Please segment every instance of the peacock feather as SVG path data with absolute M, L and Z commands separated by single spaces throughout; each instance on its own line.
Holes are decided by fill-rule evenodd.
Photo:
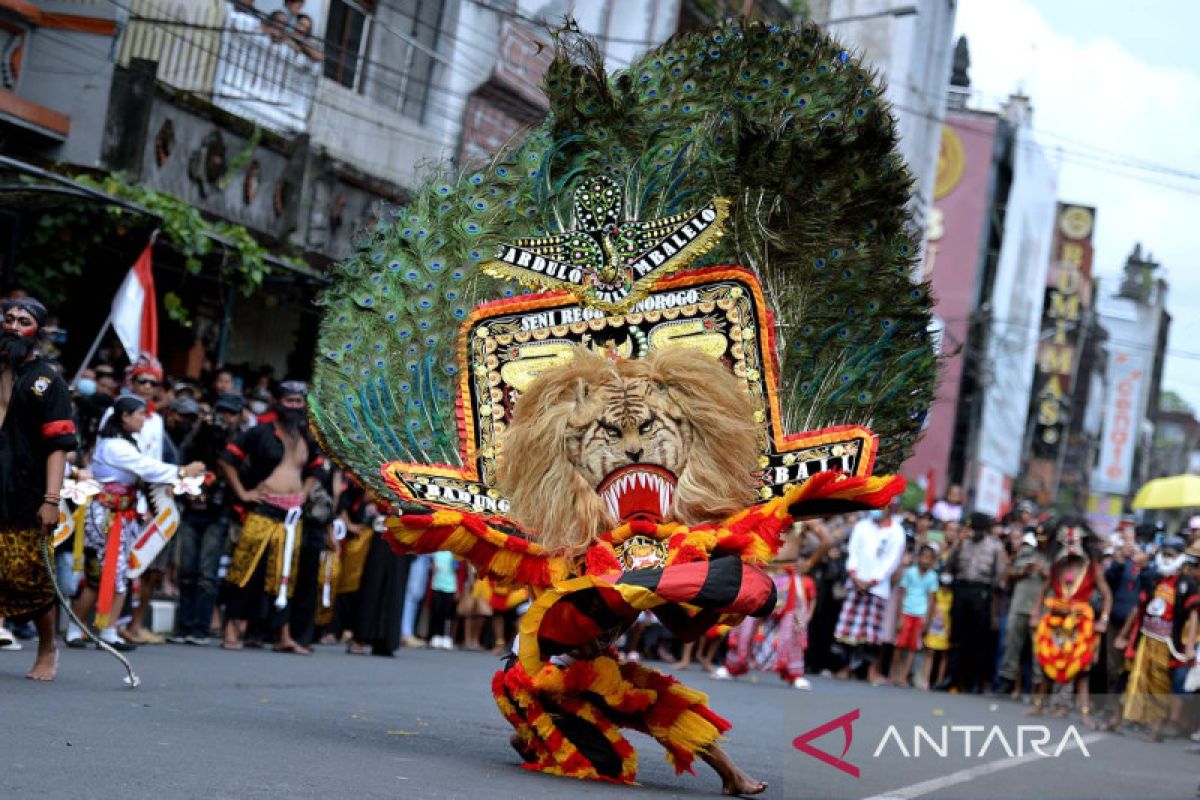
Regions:
M 732 20 L 700 32 L 675 37 L 622 71 L 609 75 L 593 42 L 569 28 L 556 34 L 556 53 L 544 79 L 551 112 L 542 125 L 477 169 L 441 169 L 417 189 L 410 204 L 386 214 L 335 272 L 334 285 L 325 295 L 311 407 L 312 423 L 330 452 L 380 494 L 387 494 L 378 467 L 392 460 L 459 466 L 457 410 L 459 327 L 476 304 L 526 291 L 483 272 L 501 241 L 567 235 L 578 212 L 573 192 L 586 176 L 618 183 L 627 218 L 669 217 L 718 196 L 730 199 L 728 234 L 696 264 L 739 264 L 757 272 L 773 309 L 787 429 L 798 432 L 838 424 L 866 424 L 881 437 L 876 471 L 894 472 L 912 450 L 935 386 L 936 359 L 927 328 L 931 302 L 928 285 L 910 280 L 916 249 L 907 206 L 912 179 L 896 148 L 897 127 L 876 75 L 813 24 L 793 28 Z

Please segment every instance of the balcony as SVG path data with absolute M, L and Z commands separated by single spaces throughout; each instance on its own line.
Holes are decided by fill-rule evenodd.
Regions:
M 129 24 L 120 41 L 117 62 L 126 67 L 134 57 L 158 62 L 157 79 L 176 89 L 205 96 L 219 107 L 280 133 L 292 133 L 306 129 L 320 73 L 320 54 L 314 45 L 304 46 L 293 32 L 218 0 L 193 0 L 187 4 L 161 0 L 131 0 Z

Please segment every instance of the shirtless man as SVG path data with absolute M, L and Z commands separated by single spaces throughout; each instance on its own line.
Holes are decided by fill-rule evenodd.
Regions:
M 37 353 L 37 345 L 48 315 L 44 305 L 31 297 L 7 300 L 2 305 L 3 324 L 0 333 L 0 618 L 34 619 L 39 639 L 36 661 L 26 677 L 47 682 L 55 678 L 57 661 L 54 637 L 54 593 L 50 576 L 42 562 L 41 545 L 58 521 L 59 494 L 64 476 L 66 453 L 76 450 L 77 440 L 69 390 L 63 380 Z
M 306 408 L 306 385 L 296 381 L 285 381 L 275 392 L 277 416 L 272 422 L 256 426 L 237 437 L 221 455 L 220 467 L 232 492 L 247 513 L 226 579 L 226 622 L 223 645 L 226 649 L 241 649 L 240 623 L 245 622 L 253 631 L 255 624 L 269 620 L 269 628 L 276 632 L 276 651 L 309 655 L 312 651 L 294 642 L 287 623 L 286 607 L 276 601 L 291 596 L 298 567 L 301 531 L 298 513 L 315 481 L 313 471 L 321 465 L 321 457 L 308 431 Z

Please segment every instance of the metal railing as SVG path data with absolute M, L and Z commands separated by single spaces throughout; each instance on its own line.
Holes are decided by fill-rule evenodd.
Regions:
M 118 63 L 126 67 L 134 57 L 158 62 L 157 78 L 170 87 L 210 97 L 215 105 L 278 131 L 296 131 L 306 127 L 320 66 L 285 42 L 281 36 L 269 37 L 258 17 L 239 11 L 223 0 L 130 0 L 130 19 L 119 44 Z
M 314 96 L 319 73 L 318 64 L 277 37 L 273 38 L 263 33 L 258 18 L 236 11 L 231 11 L 222 37 L 213 94 L 213 103 L 231 112 L 254 120 L 268 127 L 292 131 L 303 129 L 306 125 Z

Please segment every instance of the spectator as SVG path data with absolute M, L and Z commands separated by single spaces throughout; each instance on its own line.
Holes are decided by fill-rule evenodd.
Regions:
M 810 672 L 829 673 L 840 670 L 843 665 L 836 652 L 834 633 L 847 592 L 848 582 L 845 569 L 845 534 L 844 527 L 840 520 L 831 520 L 829 526 L 833 534 L 833 543 L 824 560 L 815 565 L 812 573 L 817 589 L 814 614 L 809 632 L 809 646 L 806 656 L 807 665 Z
M 963 516 L 962 493 L 961 486 L 955 484 L 950 486 L 945 497 L 936 501 L 931 511 L 932 516 L 940 522 L 960 522 Z
M 287 39 L 288 16 L 283 10 L 276 10 L 269 15 L 269 17 L 262 22 L 261 30 L 268 38 L 272 44 L 282 44 Z
M 958 691 L 979 692 L 991 682 L 992 671 L 990 655 L 995 653 L 991 643 L 998 628 L 997 610 L 994 606 L 996 588 L 1005 567 L 1004 546 L 997 537 L 988 535 L 993 525 L 992 517 L 975 511 L 970 518 L 971 536 L 957 539 L 951 546 L 947 567 L 954 580 L 949 667 L 951 685 Z
M 915 653 L 922 649 L 923 632 L 928 626 L 932 611 L 931 597 L 938 589 L 938 575 L 935 569 L 939 548 L 936 543 L 928 542 L 919 547 L 916 564 L 909 566 L 904 572 L 897 590 L 900 608 L 900 618 L 896 640 L 897 653 L 891 676 L 894 685 L 909 686 L 909 678 Z
M 932 599 L 929 620 L 924 640 L 927 651 L 922 669 L 924 690 L 945 684 L 948 669 L 953 601 L 953 577 L 948 571 L 939 574 L 939 586 Z
M 307 14 L 300 14 L 296 19 L 295 28 L 289 43 L 294 49 L 314 61 L 319 62 L 323 60 L 323 55 L 312 39 L 313 20 Z
M 430 648 L 449 650 L 454 649 L 453 640 L 450 635 L 453 626 L 457 587 L 457 578 L 453 554 L 448 551 L 441 551 L 433 554 L 432 560 L 431 595 L 431 629 Z
M 431 556 L 427 554 L 406 557 L 409 563 L 401 625 L 401 643 L 406 647 L 426 647 L 426 641 L 415 636 L 415 627 L 420 610 L 424 602 L 431 565 Z
M 843 676 L 857 670 L 865 660 L 869 665 L 869 680 L 876 685 L 884 683 L 885 679 L 880 671 L 878 646 L 883 642 L 884 613 L 891 593 L 891 578 L 899 565 L 904 552 L 905 536 L 894 510 L 874 510 L 857 523 L 851 532 L 848 548 L 847 572 L 850 584 L 848 594 L 842 608 L 835 633 L 836 640 L 850 648 L 850 655 Z
M 89 452 L 94 444 L 102 420 L 113 402 L 112 390 L 116 383 L 111 377 L 111 368 L 108 368 L 108 379 L 103 382 L 95 370 L 83 370 L 75 384 L 74 401 L 78 427 L 83 453 Z
M 236 389 L 233 372 L 228 367 L 220 367 L 214 374 L 211 383 L 211 391 L 207 398 L 210 403 L 214 402 L 222 396 L 236 393 Z
M 210 641 L 213 612 L 219 587 L 218 578 L 220 558 L 225 549 L 231 518 L 230 491 L 217 466 L 220 454 L 238 432 L 237 425 L 243 405 L 242 398 L 234 393 L 218 397 L 212 416 L 198 424 L 195 431 L 182 446 L 183 456 L 188 459 L 202 462 L 214 478 L 200 497 L 184 500 L 180 529 L 177 535 L 179 552 L 179 602 L 176 634 L 171 641 L 195 645 L 206 645 Z
M 1031 642 L 1030 619 L 1036 608 L 1037 599 L 1041 592 L 1048 566 L 1039 544 L 1036 529 L 1027 529 L 1022 536 L 1020 547 L 1010 566 L 1005 570 L 1004 579 L 1011 588 L 1011 597 L 1006 624 L 1003 660 L 999 671 L 1000 681 L 997 691 L 1002 694 L 1010 693 L 1019 698 L 1022 688 L 1021 668 L 1023 657 Z M 1034 658 L 1034 683 L 1040 679 L 1040 671 Z
M 93 371 L 95 375 L 96 385 L 96 394 L 114 398 L 116 394 L 118 385 L 115 370 L 111 365 L 105 364 L 98 364 Z

